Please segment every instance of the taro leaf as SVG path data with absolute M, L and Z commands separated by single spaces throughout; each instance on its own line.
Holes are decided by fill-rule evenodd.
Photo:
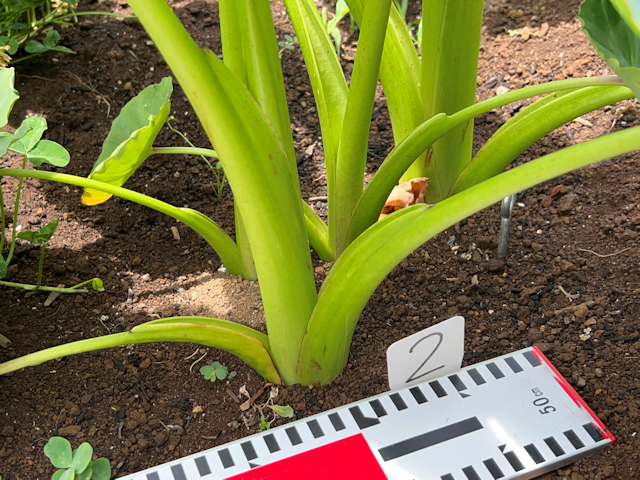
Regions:
M 102 151 L 92 170 L 89 178 L 117 186 L 122 186 L 150 154 L 153 143 L 169 115 L 170 111 L 170 97 L 173 89 L 171 77 L 165 77 L 160 83 L 149 86 L 124 106 L 120 114 L 114 121 L 110 131 L 103 145 Z M 86 187 L 81 201 L 87 205 L 97 205 L 109 199 L 112 195 Z
M 616 9 L 620 16 L 624 19 L 628 26 L 634 30 L 639 37 L 640 35 L 640 4 L 634 0 L 610 0 L 613 5 Z
M 87 468 L 91 459 L 93 453 L 93 449 L 88 442 L 83 442 L 76 450 L 73 454 L 72 467 L 75 471 L 78 474 L 85 471 Z
M 71 466 L 72 460 L 72 449 L 69 441 L 62 437 L 51 437 L 44 447 L 44 453 L 50 460 L 53 466 L 57 468 L 67 468 Z
M 40 140 L 44 132 L 47 128 L 47 123 L 45 117 L 35 116 L 25 118 L 18 130 L 19 131 L 25 127 L 31 127 L 21 139 L 15 141 L 10 147 L 10 150 L 20 153 L 29 153 L 36 145 Z
M 269 407 L 279 416 L 285 418 L 292 418 L 294 414 L 293 408 L 289 406 L 285 406 L 275 405 Z
M 42 140 L 27 154 L 27 158 L 34 166 L 39 166 L 45 163 L 55 166 L 60 167 L 66 166 L 70 160 L 69 152 L 62 146 L 50 140 Z
M 214 368 L 210 365 L 206 365 L 206 366 L 201 367 L 199 371 L 203 375 L 206 380 L 210 380 L 212 377 L 214 372 Z
M 108 459 L 104 458 L 98 458 L 93 464 L 93 472 L 92 476 L 93 480 L 109 480 L 111 476 L 111 467 Z
M 7 265 L 5 260 L 0 254 L 0 279 L 4 278 L 6 276 L 7 272 Z
M 8 122 L 8 116 L 12 109 L 14 104 L 19 97 L 18 93 L 14 88 L 15 71 L 14 68 L 2 68 L 0 71 L 0 128 L 4 127 Z
M 578 17 L 582 23 L 584 31 L 598 53 L 603 59 L 634 93 L 636 97 L 640 97 L 640 38 L 620 15 L 609 0 L 586 0 L 581 5 Z
M 18 233 L 18 238 L 26 240 L 33 244 L 42 245 L 46 244 L 54 234 L 58 224 L 59 219 L 55 219 L 44 227 L 40 228 L 38 232 L 32 231 L 26 231 Z

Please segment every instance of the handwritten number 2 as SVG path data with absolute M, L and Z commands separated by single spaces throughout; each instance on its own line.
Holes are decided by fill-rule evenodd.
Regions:
M 418 373 L 425 365 L 437 351 L 443 341 L 444 336 L 441 332 L 436 332 L 425 336 L 421 338 L 413 345 L 409 351 L 409 353 L 413 353 L 414 348 L 422 341 L 434 336 L 438 337 L 437 343 L 431 352 L 418 367 L 406 381 L 405 383 L 409 383 L 425 376 L 444 367 L 445 365 L 440 366 L 425 372 L 418 375 Z

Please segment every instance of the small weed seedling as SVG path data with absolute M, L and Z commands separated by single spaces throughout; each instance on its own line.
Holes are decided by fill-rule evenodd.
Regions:
M 59 469 L 52 475 L 52 480 L 109 480 L 111 476 L 111 467 L 108 459 L 102 458 L 92 461 L 93 449 L 89 443 L 85 442 L 80 445 L 77 449 L 72 450 L 70 442 L 62 437 L 52 437 L 47 443 L 44 448 L 44 453 L 50 460 L 53 466 Z
M 217 380 L 223 380 L 227 378 L 233 378 L 238 374 L 234 371 L 229 372 L 228 367 L 225 366 L 216 361 L 215 361 L 210 365 L 206 365 L 200 368 L 200 372 L 206 380 L 211 380 L 209 381 L 214 382 Z
M 286 50 L 294 50 L 296 45 L 300 44 L 297 37 L 298 36 L 294 35 L 284 34 L 284 40 L 278 41 L 278 46 L 280 47 L 279 54 L 280 58 L 282 58 L 282 53 Z
M 23 179 L 19 179 L 14 206 L 11 236 L 11 240 L 7 257 L 3 256 L 5 241 L 4 233 L 6 224 L 4 202 L 1 182 L 0 186 L 0 279 L 4 278 L 7 274 L 7 268 L 13 256 L 17 238 L 23 239 L 37 245 L 41 245 L 41 252 L 36 285 L 0 281 L 0 285 L 21 288 L 28 290 L 44 290 L 64 293 L 79 292 L 88 292 L 83 286 L 91 283 L 94 290 L 103 291 L 103 282 L 97 277 L 68 288 L 63 288 L 42 286 L 42 275 L 46 243 L 51 239 L 58 225 L 57 219 L 36 231 L 27 231 L 17 234 L 17 224 L 20 196 L 23 184 Z M 47 121 L 42 117 L 35 116 L 26 118 L 14 133 L 0 132 L 0 157 L 9 150 L 23 155 L 21 170 L 25 170 L 27 160 L 36 166 L 46 163 L 56 166 L 66 166 L 70 158 L 69 153 L 60 145 L 54 142 L 40 139 L 47 128 Z M 17 91 L 13 88 L 15 72 L 13 68 L 0 68 L 0 129 L 8 123 L 8 117 L 15 102 L 19 97 Z

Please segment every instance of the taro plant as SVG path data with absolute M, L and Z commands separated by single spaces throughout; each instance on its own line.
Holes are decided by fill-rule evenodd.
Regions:
M 96 205 L 114 195 L 143 204 L 180 220 L 203 236 L 215 249 L 229 272 L 259 279 L 268 335 L 228 320 L 192 316 L 162 319 L 135 326 L 131 331 L 84 340 L 43 350 L 0 365 L 1 374 L 70 354 L 121 345 L 159 341 L 192 342 L 227 350 L 244 360 L 271 383 L 328 383 L 345 368 L 355 326 L 370 295 L 385 277 L 404 257 L 439 232 L 505 197 L 575 169 L 640 148 L 640 127 L 626 129 L 569 147 L 504 171 L 526 148 L 557 127 L 585 113 L 640 94 L 638 19 L 627 0 L 585 0 L 580 15 L 591 41 L 618 76 L 575 78 L 530 86 L 474 103 L 483 0 L 424 0 L 421 59 L 406 27 L 392 0 L 346 0 L 360 30 L 353 72 L 348 83 L 321 17 L 312 0 L 284 0 L 303 54 L 315 97 L 323 139 L 327 175 L 328 223 L 324 222 L 301 197 L 294 145 L 269 0 L 219 0 L 223 62 L 218 55 L 195 44 L 165 0 L 128 0 L 190 100 L 215 150 L 201 149 L 198 153 L 220 159 L 234 194 L 236 217 L 235 241 L 210 218 L 191 209 L 176 207 L 122 187 L 139 165 L 154 153 L 186 153 L 184 149 L 153 147 L 154 137 L 169 113 L 170 78 L 146 89 L 121 110 L 89 179 L 52 172 L 0 169 L 0 175 L 46 179 L 85 187 L 83 203 Z M 368 183 L 364 184 L 370 124 L 378 78 L 382 83 L 391 117 L 396 145 Z M 546 94 L 505 123 L 474 157 L 471 151 L 474 117 L 494 108 Z M 419 177 L 430 178 L 425 204 L 412 205 L 377 219 L 396 183 Z M 319 292 L 316 290 L 309 244 L 323 261 L 335 261 Z
M 109 480 L 111 477 L 111 467 L 107 458 L 100 458 L 94 461 L 92 460 L 93 450 L 92 446 L 88 443 L 84 442 L 76 449 L 72 450 L 70 442 L 66 439 L 62 437 L 51 437 L 44 448 L 44 453 L 50 460 L 53 466 L 59 469 L 54 474 L 51 480 Z
M 51 239 L 57 227 L 57 219 L 36 231 L 24 231 L 17 234 L 17 224 L 20 199 L 23 183 L 23 177 L 18 183 L 13 210 L 12 228 L 8 254 L 4 258 L 6 217 L 2 186 L 0 182 L 0 279 L 4 278 L 7 274 L 8 266 L 13 257 L 17 238 L 22 239 L 34 244 L 41 245 L 40 257 L 36 285 L 11 282 L 0 280 L 0 285 L 31 290 L 44 290 L 65 293 L 79 293 L 88 291 L 80 287 L 91 283 L 94 290 L 104 291 L 102 281 L 97 277 L 67 288 L 42 286 L 43 268 L 47 242 Z M 47 127 L 47 122 L 43 117 L 33 116 L 25 119 L 20 126 L 14 133 L 0 132 L 0 158 L 9 150 L 22 155 L 22 171 L 28 162 L 35 166 L 46 164 L 60 167 L 68 164 L 70 157 L 65 148 L 54 142 L 41 138 Z M 0 128 L 5 126 L 8 122 L 8 117 L 16 100 L 20 97 L 13 87 L 15 73 L 13 68 L 0 68 L 0 87 L 2 91 L 0 98 Z

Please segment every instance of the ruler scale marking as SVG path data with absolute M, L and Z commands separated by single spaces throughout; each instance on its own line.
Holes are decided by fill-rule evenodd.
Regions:
M 367 480 L 422 480 L 439 478 L 445 480 L 488 480 L 530 478 L 569 464 L 613 443 L 613 436 L 538 349 L 532 347 L 470 366 L 453 373 L 402 389 L 378 395 L 297 421 L 126 477 L 120 480 L 239 480 L 276 478 L 284 480 L 312 479 L 321 478 L 353 478 L 342 472 L 351 472 L 352 465 L 364 465 L 365 477 L 356 469 L 353 473 Z

